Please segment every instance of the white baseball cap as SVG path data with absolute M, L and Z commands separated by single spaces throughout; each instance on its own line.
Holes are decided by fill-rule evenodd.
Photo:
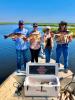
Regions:
M 46 26 L 45 29 L 49 29 L 50 31 L 51 27 L 50 26 Z

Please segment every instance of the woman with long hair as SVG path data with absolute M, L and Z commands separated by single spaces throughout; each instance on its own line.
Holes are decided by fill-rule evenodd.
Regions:
M 68 50 L 69 48 L 68 47 L 69 43 L 72 39 L 72 35 L 71 35 L 69 30 L 67 28 L 67 23 L 63 21 L 62 20 L 59 24 L 59 27 L 57 33 L 55 37 L 56 37 L 56 41 L 57 45 L 56 50 L 56 63 L 58 63 L 59 68 L 60 66 L 60 58 L 61 54 L 63 54 L 64 60 L 64 72 L 67 73 L 68 71 Z

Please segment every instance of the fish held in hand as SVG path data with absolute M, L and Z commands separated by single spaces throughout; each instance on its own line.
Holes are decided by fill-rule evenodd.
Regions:
M 13 38 L 11 39 L 16 38 L 26 38 L 24 34 L 18 33 L 11 33 L 13 34 L 5 35 L 4 36 L 5 39 L 9 38 Z
M 38 34 L 29 34 L 31 35 L 27 38 L 31 40 L 33 39 L 36 40 L 40 40 L 41 38 L 42 37 Z

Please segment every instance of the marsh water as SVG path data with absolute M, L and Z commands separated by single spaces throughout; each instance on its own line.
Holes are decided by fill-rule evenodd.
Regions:
M 12 32 L 14 32 L 12 31 L 18 27 L 15 23 L 15 25 L 0 25 L 0 84 L 12 73 L 16 70 L 16 53 L 14 40 L 13 42 L 12 39 L 7 39 L 5 40 L 3 36 L 3 35 L 8 34 Z M 69 67 L 75 74 L 75 39 L 73 39 L 73 40 L 69 45 Z M 55 43 L 52 53 L 51 58 L 56 59 L 56 52 L 55 51 L 56 47 L 56 43 Z M 32 26 L 28 24 L 24 26 L 30 31 L 32 30 Z M 40 30 L 42 35 L 43 34 L 42 31 L 42 27 L 39 27 L 39 32 Z M 63 58 L 61 55 L 61 63 L 63 63 Z

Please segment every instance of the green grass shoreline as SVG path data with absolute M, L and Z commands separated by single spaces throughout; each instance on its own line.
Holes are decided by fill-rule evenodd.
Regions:
M 58 26 L 58 23 L 38 23 L 39 26 L 48 26 L 49 25 L 54 26 Z M 0 22 L 0 25 L 11 24 L 18 24 L 18 22 Z M 75 23 L 68 23 L 69 26 L 73 26 L 74 28 L 75 24 Z M 25 22 L 25 24 L 34 24 L 31 22 Z
M 52 31 L 56 31 L 58 27 L 58 23 L 38 23 L 39 26 L 51 26 L 52 27 Z M 75 39 L 75 23 L 70 23 L 68 24 L 69 28 L 68 28 L 72 33 L 73 31 L 73 36 Z M 19 24 L 17 22 L 0 22 L 0 25 L 8 25 Z M 24 23 L 27 24 L 32 24 L 34 23 L 26 22 Z

